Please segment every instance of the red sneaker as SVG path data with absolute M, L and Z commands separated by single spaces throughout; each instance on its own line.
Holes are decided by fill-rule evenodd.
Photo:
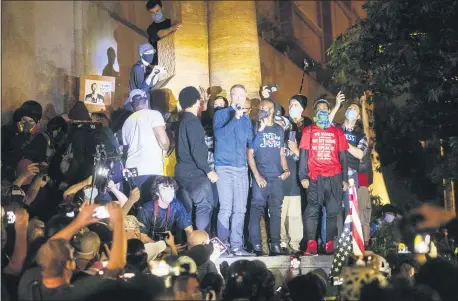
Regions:
M 304 256 L 316 256 L 317 254 L 317 242 L 314 240 L 309 240 L 307 244 L 307 248 L 305 252 L 304 251 Z
M 328 241 L 327 243 L 326 241 L 325 248 L 325 252 L 328 256 L 329 255 L 333 254 L 335 250 L 334 247 L 334 241 Z

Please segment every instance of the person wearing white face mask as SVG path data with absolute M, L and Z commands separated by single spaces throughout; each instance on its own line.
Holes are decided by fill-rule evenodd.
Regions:
M 146 5 L 146 8 L 151 15 L 152 19 L 152 23 L 147 30 L 149 43 L 157 50 L 157 42 L 161 39 L 170 34 L 182 28 L 183 24 L 180 22 L 176 23 L 173 25 L 171 24 L 171 20 L 165 17 L 162 10 L 162 2 L 159 0 L 149 0 Z M 157 54 L 153 60 L 153 64 L 157 64 Z
M 175 192 L 177 189 L 177 183 L 172 177 L 157 176 L 151 186 L 151 194 L 152 200 L 144 204 L 138 211 L 137 218 L 144 226 L 141 231 L 146 234 L 154 240 L 157 236 L 157 234 L 175 230 L 176 229 L 184 230 L 188 237 L 193 231 L 192 221 L 190 212 L 187 211 L 181 202 L 176 199 Z
M 302 116 L 304 111 L 307 106 L 307 97 L 302 95 L 295 95 L 289 101 L 288 109 L 291 126 L 285 129 L 285 136 L 287 143 L 287 147 L 285 147 L 285 154 L 288 168 L 291 172 L 290 177 L 283 181 L 283 190 L 284 196 L 282 208 L 281 223 L 281 245 L 282 251 L 293 254 L 297 252 L 300 248 L 300 243 L 305 234 L 305 220 L 302 219 L 302 208 L 301 195 L 304 190 L 300 188 L 298 177 L 299 149 L 298 147 L 302 133 L 303 128 L 311 124 L 311 120 Z

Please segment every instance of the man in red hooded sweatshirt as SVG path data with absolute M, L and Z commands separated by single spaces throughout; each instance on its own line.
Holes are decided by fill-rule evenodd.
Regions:
M 316 236 L 319 216 L 322 206 L 326 206 L 326 235 L 327 241 L 325 247 L 326 254 L 332 254 L 334 251 L 334 240 L 337 235 L 337 216 L 339 209 L 342 205 L 344 193 L 348 187 L 347 181 L 348 177 L 347 172 L 341 172 L 347 170 L 346 156 L 345 152 L 349 147 L 344 134 L 342 130 L 332 125 L 329 120 L 330 105 L 328 101 L 324 99 L 318 99 L 313 106 L 315 112 L 314 123 L 303 130 L 300 144 L 299 179 L 302 185 L 307 191 L 307 206 L 305 212 L 308 244 L 304 256 L 310 256 L 317 255 L 317 245 Z

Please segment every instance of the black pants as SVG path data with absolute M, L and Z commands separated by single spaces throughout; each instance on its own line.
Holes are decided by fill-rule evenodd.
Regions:
M 270 242 L 273 244 L 280 244 L 281 214 L 282 204 L 284 195 L 283 194 L 282 180 L 279 178 L 266 178 L 267 183 L 267 187 L 263 188 L 259 187 L 255 180 L 253 181 L 252 188 L 252 198 L 250 210 L 250 217 L 249 228 L 250 240 L 253 245 L 261 244 L 260 221 L 265 212 L 266 206 L 268 206 L 270 217 L 269 225 L 270 233 Z
M 317 232 L 318 220 L 320 216 L 320 212 L 323 205 L 326 207 L 326 233 L 327 241 L 334 240 L 337 235 L 337 217 L 341 204 L 343 196 L 342 183 L 342 173 L 332 177 L 318 177 L 317 181 L 311 180 L 307 193 L 307 206 L 304 212 L 303 218 L 306 222 L 308 240 L 315 240 Z
M 196 221 L 195 219 L 196 228 L 199 230 L 203 230 L 210 234 L 211 230 L 211 218 L 216 204 L 213 193 L 212 184 L 209 179 L 205 176 L 196 175 L 198 176 L 182 177 L 177 178 L 179 182 L 182 186 L 189 194 L 192 200 L 193 206 L 195 209 Z

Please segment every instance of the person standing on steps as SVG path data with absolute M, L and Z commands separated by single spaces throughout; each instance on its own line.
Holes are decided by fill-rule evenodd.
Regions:
M 361 107 L 355 103 L 351 103 L 348 107 L 345 113 L 345 119 L 343 124 L 336 125 L 337 127 L 342 129 L 350 148 L 346 152 L 349 182 L 350 188 L 353 184 L 358 192 L 359 187 L 358 176 L 358 172 L 360 168 L 360 162 L 363 160 L 367 153 L 368 147 L 367 139 L 363 129 L 362 130 L 361 115 Z M 343 201 L 343 205 L 340 210 L 337 220 L 338 232 L 338 238 L 340 235 L 343 230 L 343 226 L 346 215 L 348 213 L 350 206 L 349 194 L 346 191 Z M 340 92 L 337 96 L 335 105 L 330 114 L 330 122 L 332 123 L 334 115 L 345 100 L 345 96 Z M 365 197 L 364 201 L 367 201 L 367 196 L 368 194 L 363 191 Z M 356 198 L 359 200 L 359 193 Z M 366 219 L 365 224 L 367 225 Z M 361 219 L 361 211 L 360 214 Z
M 212 170 L 207 161 L 208 153 L 208 149 L 205 140 L 205 131 L 198 117 L 197 117 L 200 105 L 201 96 L 198 90 L 194 87 L 186 87 L 179 93 L 179 102 L 181 107 L 184 111 L 181 113 L 178 131 L 176 135 L 176 144 L 177 164 L 175 167 L 175 174 L 179 182 L 189 194 L 196 209 L 196 226 L 198 230 L 203 230 L 210 234 L 211 226 L 211 217 L 215 206 L 212 187 L 212 183 L 216 183 L 218 179 L 216 172 Z
M 334 240 L 337 235 L 337 216 L 342 203 L 343 193 L 347 190 L 348 186 L 347 160 L 345 152 L 349 148 L 348 143 L 342 130 L 332 125 L 329 121 L 330 106 L 328 101 L 324 99 L 318 99 L 313 106 L 315 112 L 314 123 L 303 130 L 302 137 L 299 147 L 300 151 L 299 172 L 299 177 L 301 184 L 307 191 L 307 205 L 305 214 L 307 226 L 307 248 L 304 255 L 309 256 L 317 255 L 318 247 L 316 239 L 315 241 L 320 209 L 324 205 L 326 208 L 326 241 L 325 250 L 328 255 L 334 253 Z
M 252 199 L 250 213 L 249 231 L 251 243 L 254 251 L 257 255 L 262 255 L 260 220 L 264 215 L 266 207 L 268 206 L 270 219 L 270 255 L 284 255 L 280 247 L 280 228 L 283 194 L 282 186 L 284 180 L 290 176 L 290 172 L 286 161 L 284 149 L 284 131 L 282 127 L 274 123 L 274 117 L 275 105 L 272 100 L 267 99 L 260 102 L 259 121 L 259 127 L 255 138 L 251 144 L 248 153 L 248 162 L 254 177 L 252 192 Z
M 232 87 L 230 91 L 231 106 L 227 108 L 221 109 L 215 112 L 213 124 L 215 143 L 215 151 L 214 155 L 215 163 L 215 169 L 218 176 L 217 186 L 220 204 L 220 210 L 218 215 L 217 230 L 219 239 L 227 245 L 233 255 L 238 256 L 254 256 L 243 249 L 243 233 L 249 186 L 247 160 L 247 146 L 253 141 L 253 135 L 252 124 L 249 118 L 243 112 L 243 106 L 247 97 L 247 92 L 243 85 L 237 84 Z
M 285 147 L 285 156 L 291 176 L 283 181 L 283 189 L 284 197 L 282 205 L 281 234 L 281 243 L 282 251 L 287 253 L 296 254 L 300 249 L 300 244 L 304 235 L 302 215 L 302 208 L 301 195 L 303 191 L 298 178 L 298 169 L 300 152 L 299 151 L 299 145 L 302 134 L 303 128 L 311 123 L 310 119 L 306 119 L 302 116 L 307 106 L 307 97 L 302 95 L 295 95 L 290 99 L 288 108 L 290 125 L 285 129 L 285 140 L 287 144 Z

